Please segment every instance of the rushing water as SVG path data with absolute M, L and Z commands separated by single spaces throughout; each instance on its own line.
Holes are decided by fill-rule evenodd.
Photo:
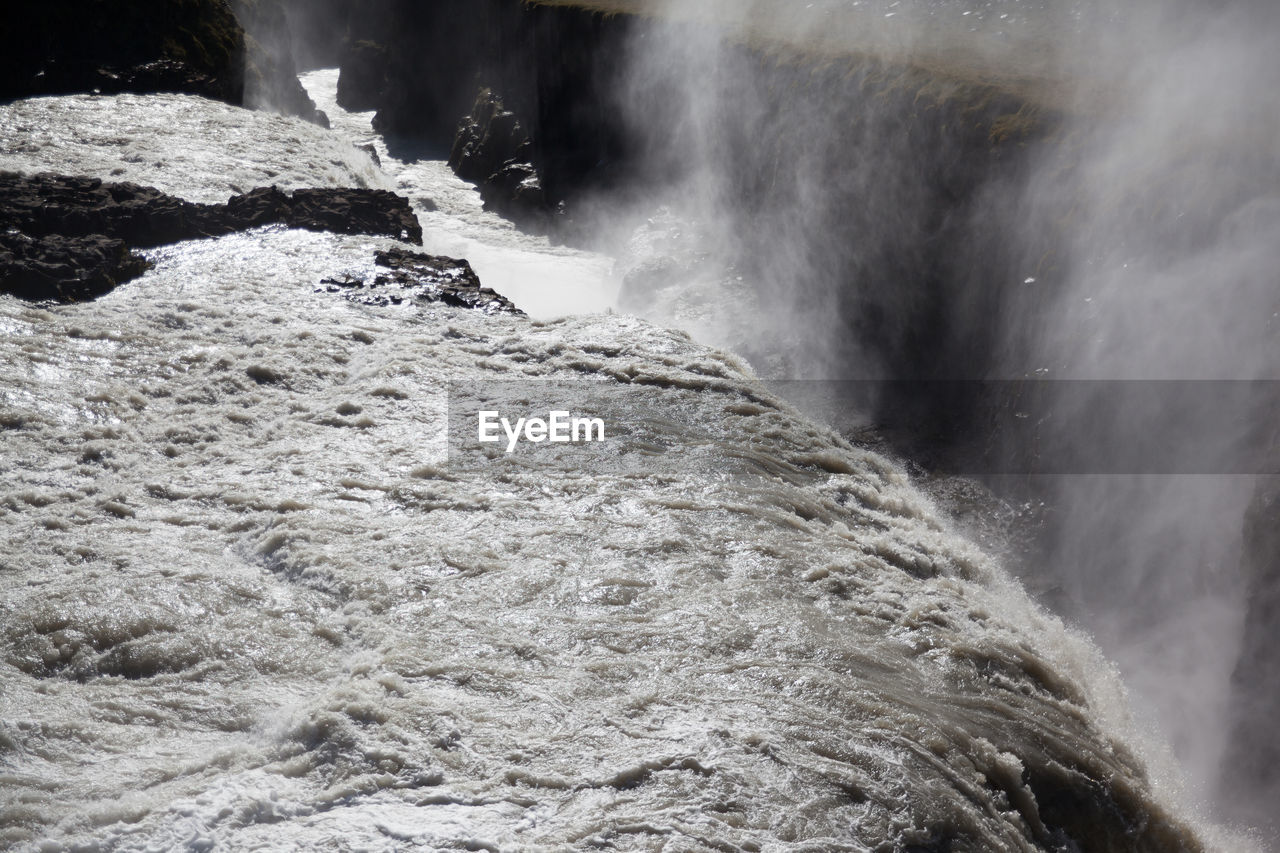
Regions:
M 206 202 L 261 184 L 389 186 L 419 201 L 428 250 L 470 257 L 483 279 L 536 317 L 489 317 L 445 307 L 367 308 L 317 288 L 322 277 L 367 270 L 382 239 L 269 229 L 154 249 L 155 270 L 90 305 L 42 307 L 0 297 L 0 532 L 0 809 L 0 839 L 26 849 L 647 849 L 980 850 L 1060 849 L 1062 815 L 1110 798 L 1155 849 L 1192 848 L 1193 809 L 1177 800 L 1177 775 L 1141 744 L 1113 669 L 949 526 L 895 466 L 851 446 L 761 390 L 741 360 L 628 316 L 609 314 L 608 261 L 521 235 L 479 209 L 478 197 L 436 163 L 400 164 L 368 130 L 368 119 L 333 107 L 331 72 L 308 77 L 336 131 L 181 96 L 64 97 L 0 107 L 0 166 L 133 180 Z M 574 447 L 536 457 L 449 450 L 447 391 L 509 379 L 589 381 L 618 391 L 609 423 L 637 435 L 618 463 L 583 464 Z M 1201 826 L 1201 841 L 1242 850 Z M 382 170 L 355 143 L 377 143 Z

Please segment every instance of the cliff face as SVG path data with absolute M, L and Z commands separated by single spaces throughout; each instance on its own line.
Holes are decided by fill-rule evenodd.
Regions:
M 638 19 L 580 10 L 527 5 L 519 0 L 441 0 L 430 5 L 403 0 L 377 0 L 351 21 L 342 68 L 343 106 L 377 110 L 376 125 L 381 132 L 447 155 L 461 119 L 468 114 L 481 88 L 493 90 L 530 131 L 535 159 L 551 199 L 572 196 L 581 186 L 623 166 L 625 124 L 614 86 L 626 54 L 625 44 Z
M 97 92 L 104 94 L 174 92 L 199 95 L 234 104 L 299 116 L 323 126 L 328 123 L 298 82 L 288 4 L 280 0 L 147 0 L 127 3 L 98 0 L 60 0 L 56 3 L 12 3 L 5 11 L 5 27 L 0 32 L 0 100 L 34 96 Z
M 245 41 L 243 31 L 224 0 L 142 0 L 126 3 L 91 0 L 60 0 L 56 3 L 14 2 L 5 5 L 5 24 L 0 33 L 0 99 L 83 92 L 187 92 L 238 104 L 243 101 Z
M 718 38 L 692 25 L 560 5 L 535 5 L 512 0 L 447 0 L 433 4 L 382 0 L 353 23 L 342 78 L 348 105 L 375 110 L 380 131 L 444 158 L 479 89 L 489 88 L 529 136 L 523 151 L 539 178 L 547 213 L 564 201 L 575 226 L 583 226 L 578 202 L 601 193 L 655 193 L 707 178 L 714 187 L 741 271 L 785 283 L 791 308 L 809 306 L 824 326 L 838 315 L 845 328 L 826 337 L 851 346 L 829 358 L 846 363 L 872 349 L 883 372 L 900 377 L 938 377 L 960 363 L 981 375 L 987 342 L 952 333 L 948 317 L 982 312 L 1005 298 L 992 283 L 1014 279 L 1006 269 L 1020 263 L 999 240 L 996 223 L 982 222 L 981 192 L 992 181 L 1016 172 L 1030 142 L 1055 132 L 1054 112 L 996 86 L 975 84 L 904 64 L 860 56 L 809 56 L 772 45 L 722 39 L 705 81 L 689 70 L 698 57 L 685 56 L 667 66 L 646 62 L 637 46 L 660 39 L 697 45 Z M 468 172 L 494 199 L 530 171 L 496 151 L 471 159 L 496 163 L 491 179 Z M 506 199 L 492 205 L 527 223 L 522 206 Z M 781 234 L 805 262 L 774 252 Z M 472 114 L 466 123 L 472 134 L 485 117 Z
M 294 58 L 294 37 L 287 6 L 279 0 L 231 0 L 231 5 L 238 20 L 245 30 L 244 106 L 298 116 L 325 127 L 329 126 L 327 118 L 319 111 L 298 80 L 298 68 Z

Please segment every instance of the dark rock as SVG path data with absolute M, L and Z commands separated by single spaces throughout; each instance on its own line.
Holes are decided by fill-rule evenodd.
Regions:
M 134 0 L 128 3 L 108 3 L 97 0 L 59 0 L 55 2 L 8 1 L 4 10 L 4 26 L 0 28 L 0 99 L 84 92 L 184 92 L 239 104 L 243 103 L 245 44 L 244 33 L 224 0 Z
M 167 195 L 154 188 L 128 183 L 107 183 L 95 178 L 60 176 L 46 173 L 30 177 L 0 172 L 0 226 L 39 236 L 53 234 L 72 236 L 99 234 L 121 239 L 136 247 L 155 246 L 199 237 L 216 236 L 276 222 L 291 227 L 340 233 L 382 235 L 421 244 L 422 232 L 408 200 L 389 191 L 352 188 L 299 189 L 290 195 L 274 187 L 260 188 L 232 198 L 224 205 L 198 204 Z
M 516 115 L 504 108 L 501 98 L 488 89 L 483 89 L 477 98 L 470 114 L 460 123 L 450 155 L 449 165 L 459 177 L 478 184 L 485 207 L 528 227 L 545 227 L 548 215 L 546 199 L 537 169 L 529 160 L 532 154 L 532 142 Z
M 545 214 L 546 202 L 539 175 L 531 163 L 524 162 L 505 163 L 499 170 L 488 178 L 481 187 L 482 198 L 490 208 L 519 220 L 537 219 Z
M 186 63 L 167 59 L 161 59 L 131 67 L 119 69 L 108 67 L 96 68 L 86 83 L 97 93 L 142 93 L 161 92 L 197 94 L 212 97 L 220 93 L 220 85 L 216 77 L 196 70 Z
M 245 63 L 244 106 L 297 116 L 326 128 L 330 127 L 328 117 L 315 104 L 300 83 L 293 52 L 293 40 L 286 7 L 282 0 L 230 0 L 232 9 L 245 32 Z
M 285 0 L 203 0 L 132 0 L 128 3 L 93 0 L 60 0 L 50 3 L 11 0 L 5 4 L 5 24 L 0 30 L 0 99 L 76 93 L 186 93 L 297 116 L 327 127 L 328 119 L 317 108 L 298 81 Z
M 1280 747 L 1274 735 L 1276 710 L 1280 705 L 1280 655 L 1276 649 L 1276 626 L 1280 624 L 1280 475 L 1259 476 L 1253 498 L 1244 518 L 1242 564 L 1248 586 L 1244 633 L 1233 679 L 1232 723 L 1221 783 L 1225 795 L 1224 808 L 1231 819 L 1243 821 L 1273 833 L 1280 828 L 1276 812 L 1261 804 L 1273 804 L 1280 795 Z
M 70 237 L 55 235 L 32 237 L 16 231 L 0 232 L 0 290 L 28 300 L 71 302 L 85 301 L 110 292 L 118 285 L 141 275 L 151 266 L 149 262 L 130 251 L 124 241 L 97 235 Z
M 407 199 L 387 191 L 363 189 L 299 189 L 290 195 L 272 186 L 232 197 L 225 205 L 198 204 L 167 195 L 156 189 L 129 183 L 107 183 L 98 179 L 41 174 L 29 177 L 0 171 L 0 233 L 4 233 L 0 291 L 25 298 L 76 301 L 98 296 L 147 269 L 146 261 L 130 252 L 129 247 L 150 247 L 189 239 L 221 235 L 268 224 L 349 234 L 372 234 L 421 243 L 423 232 Z
M 338 104 L 349 111 L 364 111 L 376 109 L 381 101 L 387 82 L 388 53 L 386 47 L 367 40 L 358 40 L 349 45 L 343 53 L 337 93 Z
M 292 206 L 290 197 L 275 186 L 254 189 L 244 194 L 233 196 L 228 200 L 225 209 L 229 222 L 238 223 L 241 228 L 250 228 L 276 223 L 284 222 L 291 216 Z
M 504 163 L 524 161 L 529 158 L 531 146 L 530 139 L 515 114 L 505 109 L 501 99 L 489 89 L 483 89 L 478 95 L 470 113 L 460 122 L 449 159 L 449 165 L 460 178 L 480 183 L 497 171 Z
M 344 292 L 347 299 L 362 304 L 383 307 L 405 304 L 441 303 L 455 307 L 479 310 L 487 314 L 523 314 L 510 300 L 483 286 L 468 261 L 442 256 L 435 256 L 398 249 L 376 252 L 375 263 L 390 272 L 377 274 L 371 282 L 348 275 L 323 280 L 321 284 L 331 293 Z
M 61 235 L 75 237 L 97 234 L 121 240 L 138 247 L 154 246 L 205 235 L 204 206 L 167 195 L 156 189 L 128 183 L 106 183 L 96 178 L 59 176 L 46 173 L 30 177 L 0 172 L 0 227 L 15 229 L 34 236 Z

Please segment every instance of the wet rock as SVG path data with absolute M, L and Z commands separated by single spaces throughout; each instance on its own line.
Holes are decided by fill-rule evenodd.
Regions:
M 30 177 L 9 173 L 0 173 L 0 226 L 35 236 L 59 235 L 70 236 L 105 235 L 140 247 L 160 245 L 203 235 L 202 206 L 167 195 L 156 189 L 129 183 L 107 183 L 95 178 L 62 176 L 45 173 Z
M 377 151 L 376 146 L 372 143 L 368 143 L 356 146 L 359 150 L 363 151 L 369 155 L 375 166 L 381 169 L 382 165 L 381 159 Z
M 240 223 L 242 228 L 248 228 L 286 221 L 290 215 L 292 207 L 290 197 L 275 186 L 253 189 L 243 194 L 231 197 L 226 204 L 226 214 L 229 220 Z
M 55 2 L 10 1 L 5 4 L 4 26 L 0 28 L 0 99 L 85 92 L 120 93 L 182 92 L 243 104 L 245 44 L 244 32 L 223 0 L 137 0 L 127 3 L 105 3 L 92 0 L 59 0 Z
M 85 87 L 96 93 L 110 94 L 119 93 L 151 93 L 155 92 L 195 94 L 215 98 L 222 94 L 222 87 L 217 77 L 197 70 L 184 62 L 163 59 L 130 67 L 122 68 L 104 67 L 96 69 L 86 79 Z
M 79 301 L 97 296 L 144 272 L 148 264 L 129 249 L 157 246 L 188 239 L 221 235 L 268 224 L 349 234 L 371 234 L 420 243 L 423 234 L 409 201 L 388 191 L 344 188 L 300 189 L 288 194 L 272 186 L 232 197 L 225 205 L 198 204 L 170 196 L 154 188 L 128 183 L 107 183 L 99 179 L 42 174 L 31 176 L 0 172 L 0 233 L 4 238 L 0 267 L 0 292 L 37 300 Z
M 378 108 L 387 83 L 386 76 L 389 59 L 386 47 L 368 40 L 357 40 L 348 46 L 343 54 L 337 92 L 338 103 L 345 109 L 352 111 L 366 111 Z
M 136 247 L 150 247 L 199 237 L 216 236 L 263 225 L 279 223 L 291 227 L 351 234 L 382 235 L 420 244 L 423 234 L 408 200 L 389 191 L 351 188 L 300 189 L 288 194 L 274 187 L 260 188 L 231 198 L 224 206 L 192 203 L 166 194 L 154 188 L 128 183 L 108 183 L 95 178 L 62 176 L 45 173 L 30 177 L 0 172 L 0 225 L 32 235 L 60 234 L 70 236 L 99 234 L 121 239 Z
M 483 285 L 467 260 L 435 256 L 398 249 L 376 252 L 375 263 L 389 271 L 376 274 L 371 281 L 349 275 L 325 279 L 321 283 L 328 292 L 342 293 L 353 302 L 380 307 L 407 304 L 441 303 L 455 307 L 478 310 L 488 314 L 524 314 L 511 301 Z
M 529 137 L 515 114 L 504 108 L 501 98 L 486 88 L 479 93 L 470 113 L 460 123 L 448 164 L 463 180 L 482 181 L 499 170 L 503 163 L 526 162 L 532 149 Z
M 487 88 L 480 92 L 470 114 L 460 123 L 449 158 L 449 165 L 459 177 L 478 184 L 485 207 L 529 227 L 544 224 L 547 216 L 547 203 L 538 171 L 530 161 L 533 151 L 532 141 L 515 113 L 504 108 L 501 98 Z
M 1280 656 L 1275 647 L 1276 625 L 1280 623 L 1280 475 L 1259 476 L 1243 525 L 1242 567 L 1249 587 L 1241 649 L 1233 676 L 1232 729 L 1223 766 L 1221 785 L 1225 793 L 1224 808 L 1229 817 L 1275 832 L 1280 826 L 1276 813 L 1257 808 L 1261 803 L 1274 803 L 1280 795 L 1280 747 L 1274 738 L 1276 709 L 1280 706 Z
M 71 237 L 56 235 L 33 237 L 14 231 L 0 232 L 0 290 L 28 300 L 71 302 L 85 301 L 109 292 L 122 283 L 142 275 L 152 265 L 143 258 L 131 252 L 124 241 L 98 235 Z
M 389 191 L 362 189 L 299 189 L 289 195 L 273 186 L 232 197 L 225 206 L 198 206 L 206 228 L 212 233 L 224 233 L 279 222 L 290 227 L 339 233 L 385 235 L 420 244 L 422 240 L 422 230 L 408 200 Z
M 506 163 L 480 186 L 480 192 L 486 207 L 523 224 L 534 226 L 544 224 L 547 214 L 545 197 L 538 172 L 529 162 Z

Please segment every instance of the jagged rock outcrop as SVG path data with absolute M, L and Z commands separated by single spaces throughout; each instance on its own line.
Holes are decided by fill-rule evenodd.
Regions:
M 1280 475 L 1272 474 L 1260 477 L 1244 520 L 1242 566 L 1249 589 L 1241 651 L 1233 677 L 1232 730 L 1222 773 L 1222 788 L 1229 795 L 1224 804 L 1230 817 L 1276 832 L 1280 829 L 1280 821 L 1274 812 L 1269 814 L 1249 810 L 1249 804 L 1275 802 L 1280 793 L 1280 746 L 1274 737 L 1276 708 L 1280 707 L 1280 655 L 1275 654 L 1275 626 L 1280 623 Z
M 108 183 L 96 178 L 63 176 L 45 173 L 29 177 L 13 173 L 0 173 L 0 227 L 35 236 L 63 235 L 70 238 L 97 235 L 122 240 L 134 247 L 154 246 L 208 234 L 202 214 L 205 207 L 164 193 L 156 189 L 129 183 Z
M 348 35 L 352 18 L 365 19 L 382 0 L 279 0 L 283 6 L 290 32 L 292 52 L 299 71 L 338 67 L 344 48 L 349 43 Z
M 58 0 L 54 2 L 11 0 L 4 5 L 4 25 L 0 29 L 0 99 L 86 92 L 118 93 L 184 92 L 240 105 L 244 100 L 245 35 L 225 0 L 134 0 L 128 3 L 87 0 Z
M 268 224 L 340 233 L 381 235 L 420 244 L 423 233 L 408 200 L 389 191 L 345 188 L 299 189 L 290 194 L 270 186 L 232 197 L 225 205 L 193 203 L 135 183 L 106 183 L 99 179 L 42 174 L 30 177 L 0 172 L 0 232 L 6 236 L 0 256 L 0 291 L 35 300 L 77 301 L 98 296 L 145 271 L 147 262 L 129 251 L 194 238 L 217 236 Z
M 584 8 L 553 7 L 513 0 L 437 0 L 431 4 L 407 0 L 378 0 L 351 17 L 340 83 L 344 107 L 377 110 L 374 127 L 392 139 L 410 139 L 417 150 L 447 153 L 455 139 L 458 121 L 469 113 L 478 90 L 487 87 L 502 96 L 506 109 L 520 116 L 531 144 L 530 153 L 519 160 L 534 165 L 550 206 L 618 179 L 628 135 L 615 88 L 628 59 L 627 41 L 636 21 L 633 16 L 604 14 Z M 511 173 L 505 180 L 518 188 L 527 178 Z
M 68 237 L 56 234 L 34 237 L 15 231 L 0 232 L 0 291 L 33 301 L 54 300 L 64 302 L 86 301 L 109 292 L 122 283 L 139 276 L 150 268 L 150 263 L 130 250 L 125 241 L 98 235 Z
M 478 310 L 487 314 L 524 314 L 511 301 L 482 284 L 467 260 L 392 249 L 375 253 L 375 263 L 389 272 L 376 274 L 371 281 L 351 276 L 326 279 L 321 282 L 330 293 L 343 293 L 350 301 L 382 307 L 407 304 L 441 303 L 455 307 Z
M 488 89 L 480 92 L 470 114 L 460 123 L 448 164 L 460 178 L 477 183 L 486 207 L 528 227 L 545 225 L 547 205 L 537 168 L 531 163 L 533 143 L 516 114 L 504 108 L 501 98 Z
M 210 231 L 225 229 L 223 233 L 266 224 L 281 223 L 290 227 L 339 233 L 384 235 L 418 244 L 422 243 L 422 229 L 408 200 L 389 191 L 368 189 L 299 189 L 288 195 L 274 187 L 257 189 L 231 198 L 225 206 L 213 206 L 203 214 L 205 223 L 211 221 Z

